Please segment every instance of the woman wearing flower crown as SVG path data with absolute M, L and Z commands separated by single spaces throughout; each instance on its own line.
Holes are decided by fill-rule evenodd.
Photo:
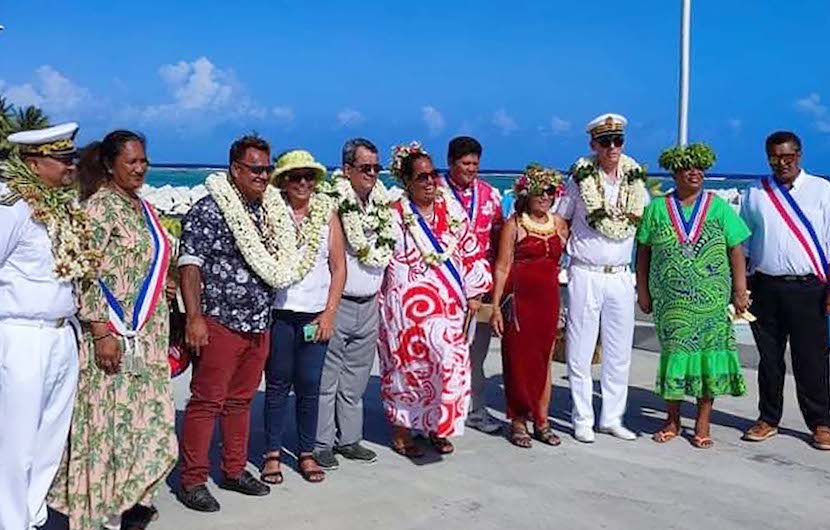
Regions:
M 428 435 L 433 447 L 441 454 L 453 453 L 454 447 L 446 438 L 462 434 L 470 397 L 469 324 L 479 305 L 477 298 L 489 290 L 492 281 L 489 267 L 480 252 L 462 206 L 444 194 L 437 181 L 439 176 L 429 155 L 418 142 L 393 148 L 391 171 L 405 186 L 405 194 L 393 207 L 396 245 L 379 295 L 380 317 L 379 355 L 381 371 L 381 394 L 386 416 L 393 426 L 392 447 L 399 454 L 412 458 L 423 456 L 422 450 L 413 442 L 411 431 L 420 431 Z
M 708 146 L 701 144 L 666 149 L 659 159 L 660 165 L 674 174 L 676 189 L 648 206 L 638 231 L 637 272 L 638 305 L 646 313 L 654 311 L 657 335 L 661 346 L 661 356 L 655 391 L 667 401 L 668 415 L 666 424 L 652 436 L 657 443 L 666 443 L 681 433 L 680 405 L 685 395 L 697 398 L 697 418 L 691 443 L 697 448 L 708 449 L 714 444 L 710 436 L 710 416 L 715 395 L 741 396 L 747 391 L 737 352 L 734 330 L 728 308 L 731 299 L 735 314 L 743 315 L 749 305 L 742 243 L 751 232 L 730 205 L 713 193 L 704 191 L 704 171 L 713 165 L 716 156 Z
M 309 151 L 295 150 L 284 153 L 276 159 L 272 182 L 280 190 L 273 231 L 278 253 L 293 273 L 290 282 L 277 288 L 273 305 L 270 352 L 265 369 L 266 389 L 264 415 L 265 419 L 266 451 L 261 479 L 268 484 L 280 484 L 284 478 L 280 469 L 280 458 L 287 415 L 288 397 L 292 387 L 296 396 L 295 411 L 298 440 L 298 468 L 304 479 L 313 483 L 321 482 L 325 475 L 312 456 L 316 437 L 320 382 L 329 341 L 334 331 L 335 314 L 344 288 L 346 276 L 344 237 L 333 198 L 316 191 L 316 185 L 326 176 L 326 168 L 314 160 Z
M 552 430 L 548 420 L 548 411 L 551 395 L 551 379 L 550 364 L 557 327 L 559 311 L 559 262 L 568 234 L 567 224 L 560 218 L 549 213 L 562 182 L 562 174 L 531 164 L 514 184 L 516 213 L 508 219 L 500 236 L 499 249 L 494 273 L 493 312 L 490 322 L 494 333 L 502 338 L 502 358 L 507 410 L 507 416 L 511 421 L 510 441 L 520 447 L 531 448 L 531 439 L 525 421 L 533 421 L 536 440 L 549 445 L 560 445 L 560 439 Z M 501 305 L 505 294 L 512 295 L 510 311 L 505 314 Z

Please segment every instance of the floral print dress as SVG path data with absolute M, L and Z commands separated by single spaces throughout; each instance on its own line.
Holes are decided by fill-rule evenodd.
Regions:
M 145 326 L 138 334 L 135 359 L 122 361 L 122 369 L 117 375 L 107 375 L 95 364 L 94 347 L 88 322 L 108 320 L 108 309 L 101 288 L 92 282 L 79 287 L 79 314 L 84 330 L 79 349 L 80 378 L 70 435 L 61 466 L 50 492 L 49 503 L 52 508 L 69 516 L 70 530 L 99 530 L 103 522 L 139 503 L 150 506 L 156 490 L 174 466 L 177 458 L 177 445 L 174 425 L 175 413 L 167 354 L 169 335 L 168 306 L 163 295 Z M 142 213 L 134 209 L 129 200 L 105 186 L 89 198 L 85 206 L 93 229 L 93 246 L 102 252 L 101 277 L 125 310 L 125 321 L 131 321 L 136 298 L 150 266 L 154 250 L 152 238 Z

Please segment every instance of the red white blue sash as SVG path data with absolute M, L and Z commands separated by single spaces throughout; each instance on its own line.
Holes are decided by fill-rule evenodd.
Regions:
M 110 331 L 122 337 L 133 338 L 144 326 L 154 312 L 158 302 L 165 292 L 167 272 L 170 256 L 170 243 L 166 237 L 158 216 L 146 201 L 140 200 L 145 220 L 153 241 L 154 252 L 150 267 L 136 299 L 132 320 L 129 324 L 124 321 L 125 313 L 124 309 L 103 280 L 99 278 L 99 284 L 105 296 L 108 305 L 109 315 L 108 327 Z
M 694 245 L 699 240 L 702 230 L 713 196 L 712 192 L 704 192 L 699 195 L 693 207 L 690 218 L 687 220 L 684 215 L 681 203 L 675 191 L 665 196 L 666 204 L 669 216 L 673 227 L 679 241 L 683 245 Z
M 809 258 L 815 274 L 823 282 L 827 281 L 828 262 L 823 248 L 815 230 L 811 223 L 797 203 L 790 192 L 773 179 L 765 178 L 761 181 L 764 189 L 780 216 L 799 242 Z
M 470 205 L 465 209 L 469 220 L 471 221 L 472 226 L 475 226 L 475 222 L 477 214 L 478 202 L 478 183 L 477 180 L 471 184 L 472 194 Z M 450 179 L 449 174 L 445 175 L 445 181 L 460 205 L 464 208 L 464 202 L 459 192 Z
M 452 293 L 456 296 L 461 307 L 466 307 L 466 303 L 467 305 L 462 276 L 450 257 L 439 265 L 435 266 L 434 269 L 439 278 Z M 417 223 L 411 229 L 420 231 L 422 235 L 429 241 L 436 253 L 441 254 L 445 250 L 433 231 L 423 217 L 414 203 L 410 200 L 410 207 L 417 219 Z M 443 218 L 438 218 L 439 224 L 444 224 L 444 229 L 449 230 L 448 216 L 448 212 L 443 212 Z M 440 205 L 437 201 L 435 207 L 436 216 L 441 216 L 440 207 L 447 208 L 446 204 Z

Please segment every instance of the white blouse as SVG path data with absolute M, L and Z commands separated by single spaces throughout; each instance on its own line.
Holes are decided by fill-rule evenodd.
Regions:
M 328 222 L 321 227 L 321 240 L 317 255 L 313 266 L 302 280 L 287 287 L 276 291 L 273 307 L 274 309 L 308 313 L 319 313 L 325 309 L 328 297 L 331 280 L 331 272 L 329 266 L 329 248 L 330 226 Z M 301 252 L 305 251 L 304 247 Z

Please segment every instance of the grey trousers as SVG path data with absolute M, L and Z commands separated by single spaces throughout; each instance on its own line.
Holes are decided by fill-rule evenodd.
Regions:
M 376 298 L 368 302 L 358 303 L 342 298 L 336 314 L 335 332 L 329 344 L 320 384 L 319 409 L 315 449 L 332 449 L 335 445 L 344 446 L 359 442 L 363 436 L 363 395 L 367 386 L 377 347 L 378 325 L 378 307 Z
M 469 414 L 474 416 L 486 413 L 486 377 L 484 373 L 483 367 L 489 348 L 492 331 L 489 323 L 483 322 L 477 322 L 473 341 L 470 347 L 471 377 L 471 402 Z

